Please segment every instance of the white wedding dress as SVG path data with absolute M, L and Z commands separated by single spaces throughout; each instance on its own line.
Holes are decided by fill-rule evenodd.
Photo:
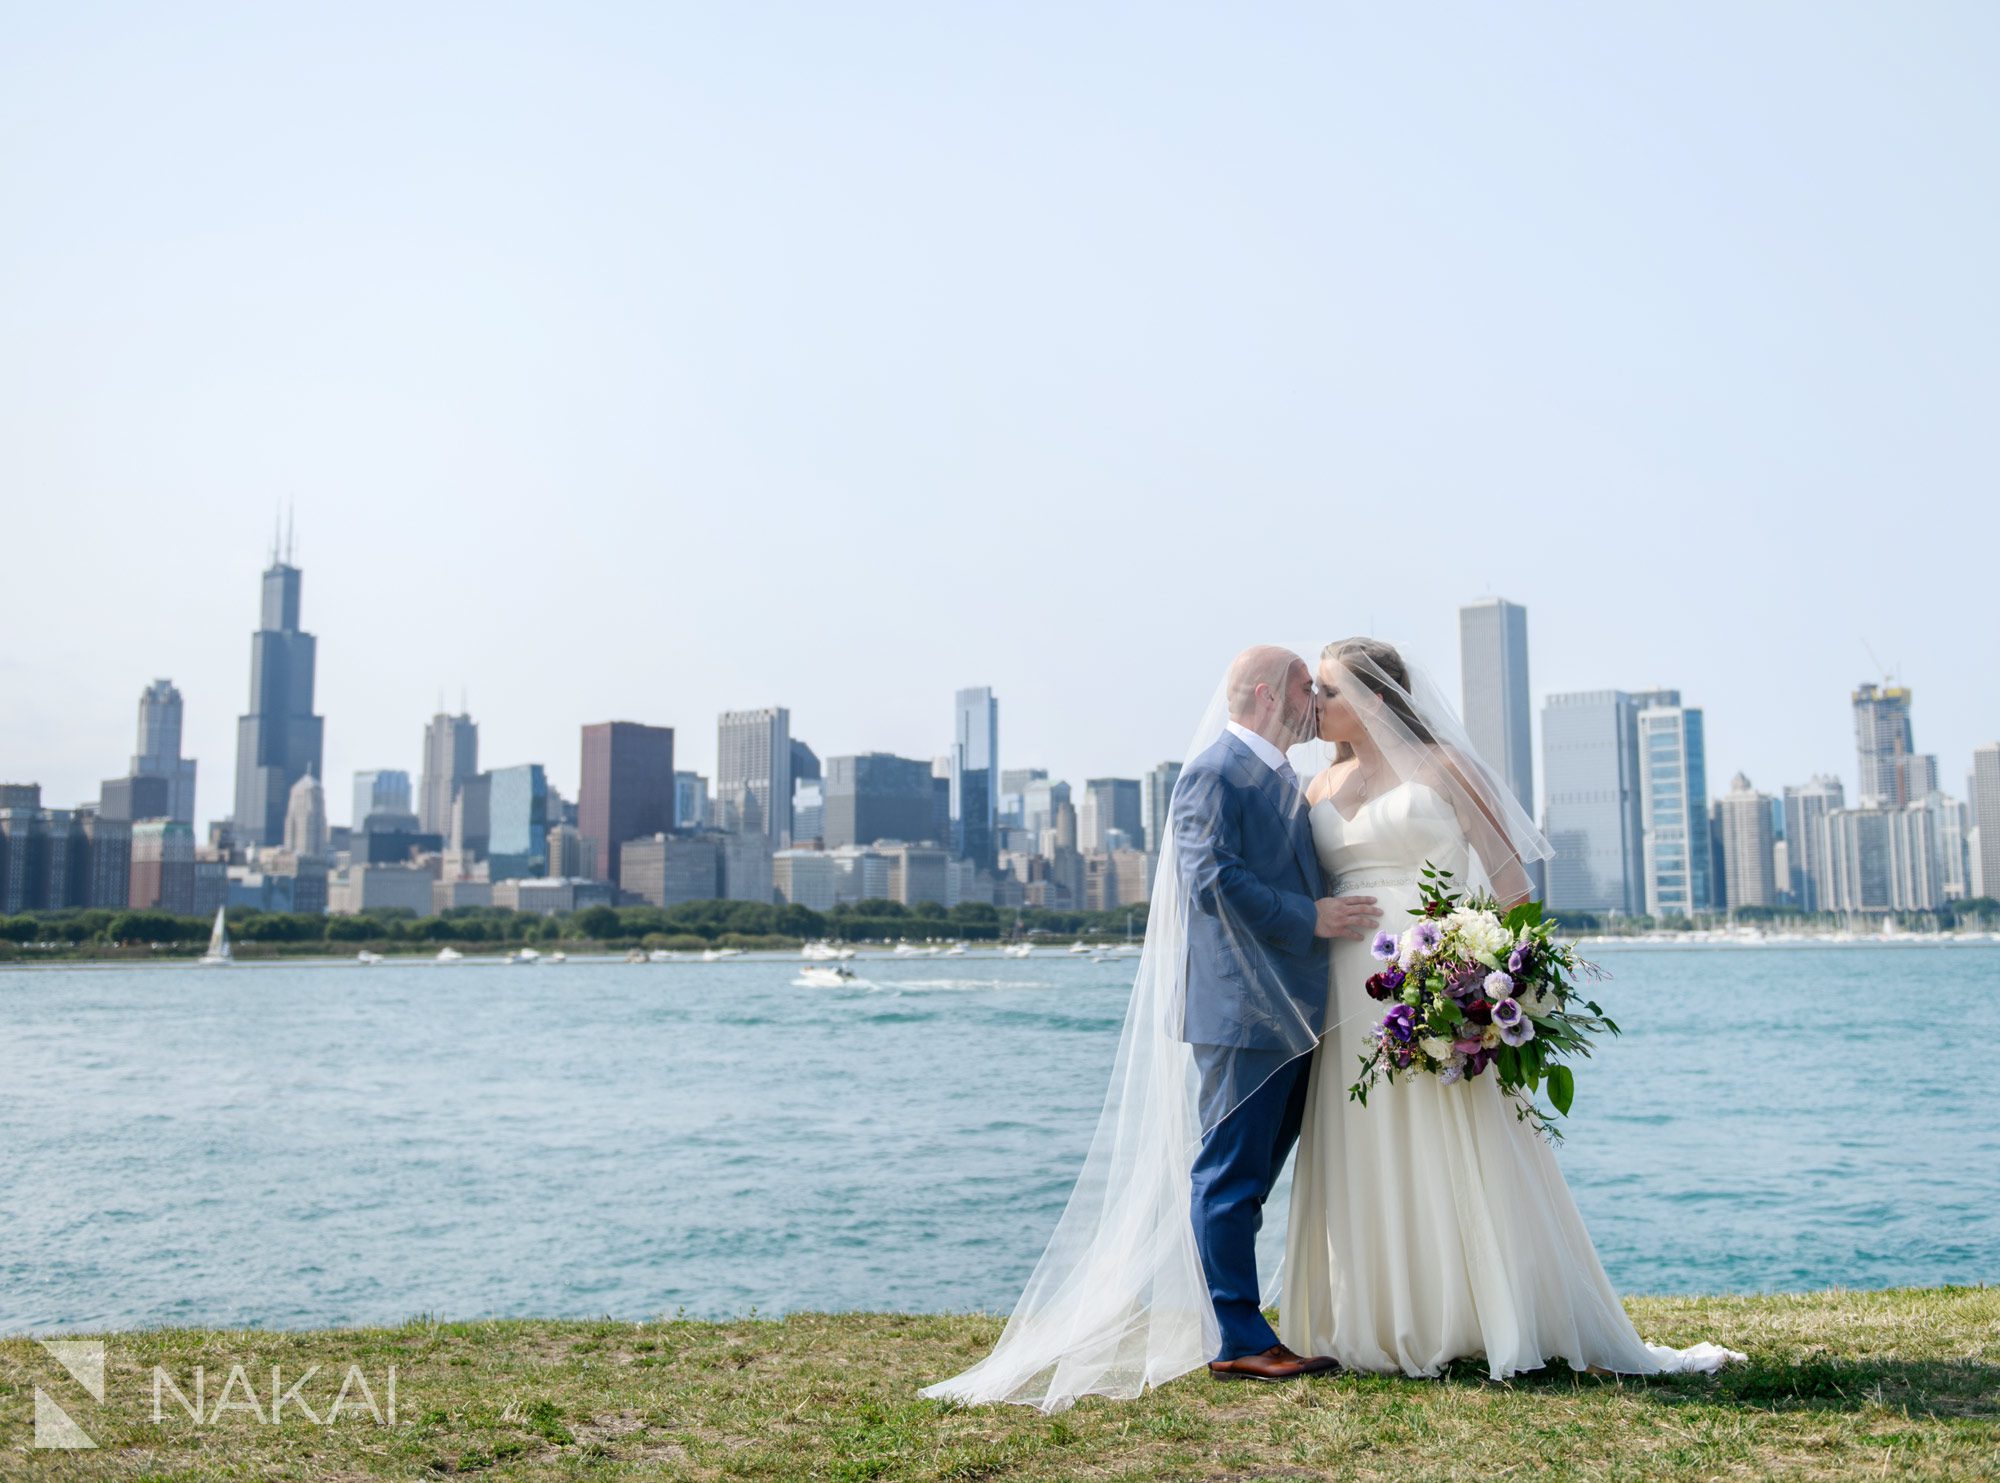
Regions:
M 1368 1032 L 1385 1008 L 1365 994 L 1365 980 L 1378 969 L 1368 942 L 1335 939 L 1328 1031 L 1315 1054 L 1291 1197 L 1280 1305 L 1280 1338 L 1299 1354 L 1332 1355 L 1352 1370 L 1434 1376 L 1454 1360 L 1481 1357 L 1495 1380 L 1559 1360 L 1574 1368 L 1637 1374 L 1715 1370 L 1744 1356 L 1711 1343 L 1680 1350 L 1645 1343 L 1635 1331 L 1603 1269 L 1548 1143 L 1523 1121 L 1491 1073 L 1446 1086 L 1427 1076 L 1376 1084 L 1364 1106 L 1348 1098 Z M 1468 843 L 1447 798 L 1426 784 L 1406 782 L 1362 803 L 1349 820 L 1328 800 L 1314 806 L 1310 822 L 1329 892 L 1375 895 L 1388 929 L 1400 932 L 1419 903 L 1419 871 L 1427 861 L 1468 879 Z

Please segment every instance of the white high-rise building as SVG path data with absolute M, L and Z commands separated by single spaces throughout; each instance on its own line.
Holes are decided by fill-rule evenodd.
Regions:
M 1931 814 L 1936 856 L 1936 872 L 1939 890 L 1945 901 L 1960 900 L 1970 895 L 1967 808 L 1960 801 L 1934 789 L 1908 806 Z
M 1726 908 L 1732 912 L 1745 907 L 1775 907 L 1777 894 L 1774 866 L 1771 798 L 1756 791 L 1745 774 L 1737 773 L 1728 792 L 1719 802 L 1725 879 L 1724 894 Z
M 2000 741 L 1975 748 L 1968 800 L 1972 826 L 1968 834 L 1977 834 L 1976 869 L 1969 870 L 1969 888 L 1974 894 L 1990 898 L 2000 896 Z M 1976 886 L 1970 878 L 1976 874 Z
M 1826 814 L 1845 807 L 1845 788 L 1838 776 L 1816 775 L 1805 785 L 1787 785 L 1783 790 L 1786 850 L 1789 878 L 1788 891 L 1801 911 L 1811 912 L 1832 909 L 1824 905 L 1823 860 L 1820 848 Z
M 792 793 L 790 721 L 788 708 L 773 707 L 724 713 L 719 717 L 716 804 L 721 826 L 730 833 L 765 835 L 775 850 L 790 843 Z
M 1678 692 L 1661 692 L 1648 697 L 1637 718 L 1640 767 L 1646 912 L 1649 916 L 1690 915 L 1708 909 L 1713 901 L 1703 711 L 1678 704 Z
M 327 826 L 322 789 L 316 776 L 309 771 L 295 782 L 289 794 L 283 832 L 283 848 L 297 858 L 316 859 L 325 856 L 327 844 Z
M 1488 598 L 1460 608 L 1463 720 L 1474 750 L 1509 787 L 1529 818 L 1535 815 L 1526 607 L 1498 598 Z

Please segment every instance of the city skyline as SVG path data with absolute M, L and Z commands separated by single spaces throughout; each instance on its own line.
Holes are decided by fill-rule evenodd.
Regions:
M 1897 755 L 1908 753 L 1913 686 L 1896 683 L 1895 676 L 1884 676 L 1880 683 L 1868 679 L 1856 680 L 1842 709 L 1849 715 L 1844 758 L 1797 778 L 1787 777 L 1781 786 L 1791 787 L 1824 775 L 1834 777 L 1849 785 L 1850 796 L 1868 799 L 1864 777 L 1874 777 L 1885 764 L 1863 758 L 1861 752 L 1868 751 L 1871 757 L 1891 744 L 1874 740 L 1877 729 L 1896 738 Z M 1453 608 L 1454 648 L 1462 658 L 1480 648 L 1509 647 L 1512 657 L 1509 668 L 1536 651 L 1537 640 L 1530 640 L 1526 630 L 1526 605 L 1489 595 Z M 467 755 L 476 757 L 482 720 L 469 712 L 452 716 L 440 711 L 424 720 L 417 745 L 410 751 L 416 760 L 416 767 L 395 767 L 382 760 L 343 773 L 334 768 L 326 769 L 331 776 L 321 775 L 321 782 L 331 788 L 331 797 L 350 797 L 349 786 L 376 773 L 402 774 L 406 787 L 413 777 L 420 782 L 430 775 L 426 769 L 440 745 L 448 751 L 457 741 L 471 748 Z M 304 566 L 292 564 L 290 551 L 274 556 L 261 576 L 260 623 L 272 622 L 272 615 L 288 613 L 296 625 Z M 1538 825 L 1545 825 L 1545 732 L 1549 700 L 1578 700 L 1583 692 L 1556 693 L 1537 685 L 1527 690 L 1534 742 L 1530 749 L 1535 806 L 1530 813 Z M 1912 760 L 1934 765 L 1929 784 L 1955 796 L 1967 792 L 1966 781 L 1974 769 L 1974 755 L 1981 743 L 1968 750 L 1962 772 L 1947 754 L 1924 748 L 1908 754 Z M 148 726 L 161 724 L 151 719 L 170 695 L 175 729 L 187 731 L 182 693 L 170 677 L 156 678 L 143 689 L 139 699 L 142 738 Z M 716 713 L 718 725 L 726 731 L 732 723 L 772 724 L 788 738 L 790 708 L 781 705 L 750 711 Z M 254 703 L 260 687 L 260 664 L 273 637 L 284 631 L 260 627 L 253 635 L 253 652 L 250 683 L 253 702 L 252 713 L 238 717 L 239 749 L 239 775 L 242 733 L 256 715 Z M 946 741 L 947 752 L 938 754 L 934 745 L 919 739 L 903 748 L 869 742 L 850 750 L 849 755 L 876 753 L 938 758 L 940 767 L 948 762 L 956 742 Z M 574 801 L 582 790 L 584 768 L 579 764 L 574 776 L 567 775 L 554 758 L 537 764 L 552 790 Z M 953 704 L 953 726 L 962 726 L 968 697 L 981 696 L 986 707 L 992 707 L 996 687 L 982 686 L 969 689 L 962 686 L 955 688 Z M 326 745 L 325 734 L 339 735 L 338 725 L 327 726 L 326 706 L 309 695 L 307 703 L 322 712 L 305 716 L 311 724 L 311 745 L 315 752 Z M 1498 614 L 1514 625 L 1513 635 L 1502 642 L 1482 627 L 1476 644 L 1472 636 L 1474 615 Z M 1 781 L 34 781 L 42 787 L 45 796 L 56 801 L 62 797 L 58 786 L 48 781 L 50 774 L 61 776 L 62 768 L 23 771 L 17 764 L 14 771 L 23 772 L 22 778 Z M 210 821 L 230 818 L 229 811 L 213 811 L 199 801 L 193 823 L 198 837 Z M 702 736 L 705 729 L 698 721 L 693 725 L 676 718 L 663 727 L 670 736 L 677 729 L 689 740 Z M 719 775 L 716 753 L 712 751 L 693 769 L 680 769 L 683 773 L 698 772 L 714 781 Z M 308 673 L 314 668 L 313 662 L 319 635 L 312 633 L 299 633 L 296 628 L 288 631 L 306 646 Z M 187 789 L 193 790 L 199 758 L 187 755 L 183 742 L 181 759 Z M 1106 770 L 1119 777 L 1135 779 L 1151 768 L 1128 761 L 1119 767 Z M 92 805 L 104 784 L 100 782 L 72 803 L 51 803 L 59 807 Z M 1735 772 L 1749 771 L 1725 762 L 1717 764 L 1714 743 L 1705 743 L 1711 766 L 1724 766 Z M 789 818 L 772 821 L 774 845 L 779 834 L 789 830 Z M 1491 683 L 1512 690 L 1520 681 L 1517 674 L 1510 684 L 1505 676 L 1494 676 Z M 1309 662 L 1317 655 L 1316 646 L 1294 645 Z M 412 803 L 429 808 L 428 792 L 423 796 L 412 795 Z M 1078 775 L 1056 767 L 1051 775 L 1061 778 Z M 566 723 L 573 736 L 579 725 L 591 731 L 590 723 Z M 1506 764 L 1504 759 L 1492 758 L 1487 760 L 1500 772 Z M 1433 677 L 1447 684 L 1451 676 L 1432 670 Z M 720 808 L 720 793 L 711 793 L 711 807 Z M 1933 733 L 1926 705 L 1925 738 Z M 1135 757 L 1145 751 L 1142 742 L 1129 749 Z M 1870 718 L 1885 714 L 1894 719 L 1877 723 Z M 281 795 L 280 819 L 283 813 L 282 801 L 289 797 L 289 784 Z M 622 725 L 637 724 L 643 729 L 656 729 L 648 723 L 618 723 Z M 1707 734 L 1712 736 L 1716 729 L 1711 721 L 1706 724 Z M 1711 798 L 1719 799 L 1722 795 L 1711 784 Z M 1454 689 L 1464 688 L 1462 661 L 1459 683 Z M 358 817 L 346 822 L 357 828 L 362 821 Z M 1856 734 L 1856 726 L 1865 728 L 1865 736 Z M 1617 693 L 1614 686 L 1604 690 L 1605 694 Z M 132 757 L 132 767 L 137 768 L 140 759 Z M 1642 696 L 1653 692 L 1642 690 L 1634 692 Z M 687 760 L 686 752 L 679 752 L 680 760 Z M 1422 657 L 1414 657 L 1414 663 L 1423 664 Z M 1518 751 L 1513 765 L 1520 766 Z M 75 770 L 89 771 L 87 764 Z M 1518 716 L 1508 724 L 1518 725 Z M 422 826 L 429 829 L 428 816 Z M 343 822 L 328 816 L 331 823 Z M 680 746 L 695 751 L 684 742 Z M 439 743 L 440 734 L 448 739 Z
M 24 12 L 0 66 L 12 140 L 0 170 L 0 460 L 17 560 L 0 600 L 7 632 L 0 755 L 70 802 L 123 769 L 134 695 L 161 675 L 181 689 L 205 820 L 227 813 L 247 590 L 273 511 L 296 505 L 331 785 L 369 767 L 417 771 L 420 720 L 464 689 L 495 763 L 540 758 L 573 797 L 576 720 L 612 716 L 680 728 L 687 765 L 713 775 L 709 717 L 782 703 L 822 753 L 942 754 L 941 697 L 976 684 L 1007 698 L 1006 756 L 1072 778 L 1133 773 L 1174 754 L 1236 647 L 1378 632 L 1454 685 L 1455 608 L 1500 593 L 1534 611 L 1534 706 L 1552 693 L 1676 686 L 1706 709 L 1719 778 L 1853 777 L 1845 696 L 1893 668 L 1950 773 L 2000 728 L 1975 662 L 2000 520 L 1984 414 L 2000 386 L 1989 264 L 2000 254 L 2000 207 L 1963 182 L 1990 177 L 2000 140 L 2000 14 L 1964 4 L 1907 14 L 1773 5 L 1734 16 L 1726 49 L 1701 12 L 1364 11 L 892 13 L 798 13 L 777 33 L 736 11 L 657 13 L 620 5 L 473 25 L 448 10 L 407 15 L 388 48 L 369 14 L 125 12 L 116 49 L 89 12 Z M 1145 629 L 1091 622 L 1104 603 L 1182 592 L 1192 552 L 1225 600 L 1148 602 Z M 1246 509 L 1299 533 L 1252 582 Z M 1929 541 L 1954 562 L 1897 563 Z

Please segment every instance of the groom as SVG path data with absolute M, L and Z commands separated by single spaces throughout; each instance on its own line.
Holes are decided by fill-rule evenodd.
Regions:
M 1301 1130 L 1313 1042 L 1324 1023 L 1330 971 L 1328 939 L 1367 936 L 1381 917 L 1372 897 L 1325 898 L 1301 787 L 1284 751 L 1318 732 L 1315 690 L 1304 661 L 1287 649 L 1264 645 L 1240 653 L 1228 671 L 1228 730 L 1183 771 L 1170 810 L 1188 903 L 1188 958 L 1183 1031 L 1201 1076 L 1200 1113 L 1205 1135 L 1191 1172 L 1194 1233 L 1222 1336 L 1221 1352 L 1208 1368 L 1219 1378 L 1282 1381 L 1337 1368 L 1334 1359 L 1299 1357 L 1280 1343 L 1261 1310 L 1254 1246 L 1266 1200 Z

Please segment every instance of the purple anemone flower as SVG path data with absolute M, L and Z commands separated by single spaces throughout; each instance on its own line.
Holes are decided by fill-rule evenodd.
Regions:
M 1504 1032 L 1520 1024 L 1526 1017 L 1519 1003 L 1511 997 L 1502 996 L 1495 1001 L 1492 1008 L 1492 1022 Z
M 1391 961 L 1398 956 L 1399 948 L 1398 941 L 1394 934 L 1387 931 L 1378 931 L 1371 946 L 1371 956 L 1378 961 Z
M 1426 954 L 1436 951 L 1442 939 L 1442 932 L 1436 923 L 1427 920 L 1418 923 L 1414 930 L 1414 942 L 1418 952 Z
M 1406 1045 L 1414 1038 L 1416 1014 L 1414 1008 L 1408 1005 L 1398 1005 L 1384 1016 L 1383 1027 L 1397 1041 Z
M 1533 1021 L 1523 1014 L 1515 1024 L 1500 1026 L 1500 1035 L 1503 1042 L 1510 1046 L 1520 1046 L 1533 1039 L 1536 1033 Z

